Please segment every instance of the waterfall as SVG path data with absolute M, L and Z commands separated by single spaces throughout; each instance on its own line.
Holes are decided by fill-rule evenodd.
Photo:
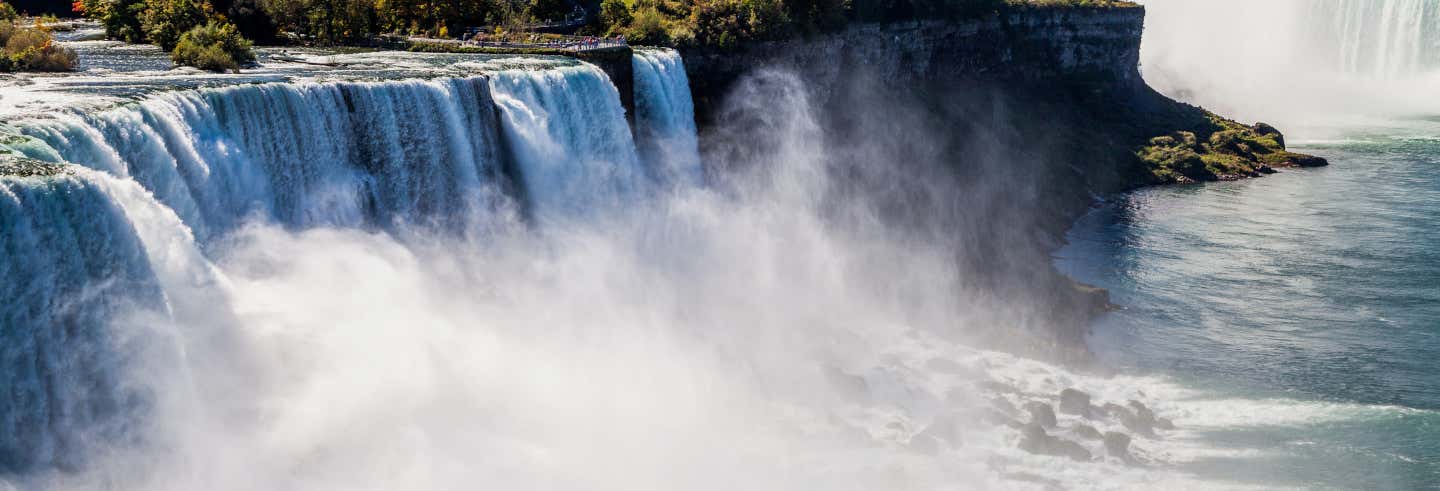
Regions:
M 1315 26 L 1316 45 L 1324 48 L 1317 55 L 1334 59 L 1338 69 L 1347 74 L 1380 78 L 1398 78 L 1420 75 L 1440 68 L 1440 2 L 1433 0 L 1332 0 L 1311 3 L 1308 23 Z
M 491 89 L 504 122 L 502 126 L 525 197 L 538 217 L 576 216 L 588 210 L 617 206 L 641 193 L 645 174 L 637 155 L 633 136 L 626 122 L 618 91 L 604 72 L 592 65 L 585 64 L 544 71 L 508 70 L 493 74 Z
M 0 415 L 0 473 L 38 466 L 73 466 L 80 463 L 80 451 L 91 439 L 114 439 L 123 435 L 125 419 L 117 416 L 144 402 L 121 381 L 120 368 L 125 352 L 111 327 L 133 312 L 163 309 L 163 295 L 142 243 L 120 206 L 106 193 L 98 173 L 71 170 L 48 176 L 0 177 L 0 299 L 0 392 L 6 399 Z
M 0 475 L 47 467 L 78 468 L 95 445 L 135 441 L 154 401 L 148 386 L 128 382 L 139 358 L 185 359 L 184 338 L 204 338 L 233 323 L 229 281 L 205 251 L 251 222 L 293 230 L 361 228 L 404 233 L 414 224 L 429 230 L 472 230 L 510 219 L 513 206 L 526 206 L 541 220 L 591 213 L 642 197 L 654 175 L 640 160 L 615 87 L 601 70 L 585 63 L 544 70 L 506 70 L 483 76 L 413 80 L 269 83 L 162 93 L 105 111 L 42 115 L 0 124 L 0 299 L 0 392 L 8 397 L 0 415 Z M 649 104 L 642 120 L 670 139 L 695 141 L 694 126 L 676 127 L 676 119 Z M 651 90 L 689 90 L 682 85 L 642 85 L 639 98 L 667 101 L 664 110 L 691 115 L 687 96 L 651 94 Z M 686 156 L 682 167 L 698 166 L 698 157 Z M 664 166 L 658 155 L 644 162 Z
M 255 215 L 294 227 L 388 225 L 398 222 L 457 222 L 484 212 L 493 205 L 488 189 L 499 176 L 498 130 L 486 78 L 285 84 L 278 83 L 167 93 L 131 105 L 93 115 L 73 114 L 21 125 L 21 132 L 43 141 L 63 160 L 136 180 L 179 215 L 201 237 L 208 238 L 234 228 L 240 221 Z
M 1142 49 L 1142 72 L 1147 82 L 1168 95 L 1234 117 L 1278 123 L 1290 128 L 1347 124 L 1356 120 L 1440 112 L 1440 0 L 1279 0 L 1260 2 L 1244 0 L 1143 0 L 1148 13 Z
M 668 179 L 689 183 L 699 183 L 703 177 L 689 83 L 681 56 L 674 49 L 637 49 L 632 60 L 635 82 L 636 102 L 636 139 L 642 156 L 650 168 L 663 173 Z

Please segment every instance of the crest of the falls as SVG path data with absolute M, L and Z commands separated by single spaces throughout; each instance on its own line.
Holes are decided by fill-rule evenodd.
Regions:
M 690 88 L 683 61 L 678 52 L 672 49 L 636 49 L 632 61 L 636 90 L 636 139 L 641 155 L 648 167 L 665 179 L 686 183 L 699 183 L 703 178 Z
M 294 227 L 388 225 L 398 221 L 456 223 L 493 209 L 492 185 L 499 177 L 497 124 L 485 77 L 376 82 L 276 83 L 168 93 L 97 114 L 69 114 L 19 125 L 22 132 L 47 143 L 56 157 L 136 180 L 182 217 L 203 238 L 231 230 L 243 219 L 256 216 Z M 55 158 L 34 151 L 36 158 Z

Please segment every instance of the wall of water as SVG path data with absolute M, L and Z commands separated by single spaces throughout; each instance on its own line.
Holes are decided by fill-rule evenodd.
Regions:
M 120 369 L 127 350 L 111 328 L 134 313 L 164 309 L 164 297 L 142 243 L 121 207 L 107 193 L 97 172 L 76 171 L 50 177 L 0 177 L 0 298 L 6 299 L 0 307 L 0 392 L 5 398 L 0 415 L 0 473 L 38 466 L 76 466 L 89 440 L 123 437 L 124 422 L 112 416 L 144 402 L 124 381 Z
M 1142 73 L 1148 83 L 1167 95 L 1245 120 L 1265 120 L 1292 129 L 1440 111 L 1440 0 L 1278 0 L 1262 2 L 1227 0 L 1196 2 L 1181 0 L 1144 0 L 1148 15 L 1142 48 Z
M 642 157 L 648 167 L 662 174 L 661 179 L 690 184 L 702 182 L 704 172 L 701 165 L 691 90 L 680 53 L 672 49 L 637 49 L 632 58 L 636 96 L 636 139 Z
M 486 77 L 466 79 L 418 80 L 372 83 L 264 84 L 162 94 L 139 103 L 96 114 L 65 114 L 50 120 L 22 123 L 19 130 L 46 143 L 60 159 L 136 180 L 179 215 L 202 239 L 224 233 L 252 215 L 295 227 L 334 226 L 388 226 L 398 222 L 454 222 L 494 208 L 486 188 L 499 178 L 498 129 Z
M 372 82 L 276 83 L 166 93 L 100 113 L 67 113 L 22 120 L 1 129 L 0 157 L 63 164 L 65 171 L 55 176 L 0 175 L 0 271 L 5 279 L 0 286 L 0 392 L 9 396 L 0 414 L 0 474 L 50 466 L 77 468 L 87 448 L 136 438 L 135 427 L 145 421 L 152 387 L 128 382 L 136 356 L 183 358 L 184 342 L 163 348 L 137 338 L 171 336 L 161 331 L 184 325 L 190 339 L 205 339 L 214 329 L 244 323 L 234 318 L 227 280 L 200 246 L 222 242 L 246 223 L 300 230 L 337 227 L 399 231 L 412 228 L 472 233 L 491 225 L 505 226 L 521 205 L 544 217 L 562 217 L 633 200 L 651 178 L 641 165 L 615 89 L 601 71 L 588 64 L 549 70 L 516 70 L 468 78 Z M 673 124 L 674 118 L 651 111 L 647 120 Z

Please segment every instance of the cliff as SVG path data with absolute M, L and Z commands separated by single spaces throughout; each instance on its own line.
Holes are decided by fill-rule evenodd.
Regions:
M 1030 341 L 1003 348 L 1080 360 L 1088 359 L 1083 340 L 1090 318 L 1110 306 L 1106 292 L 1073 282 L 1054 269 L 1049 255 L 1063 243 L 1064 232 L 1098 197 L 1146 185 L 1259 176 L 1277 166 L 1323 164 L 1323 160 L 1286 152 L 1279 132 L 1266 124 L 1243 125 L 1168 98 L 1150 89 L 1139 75 L 1139 56 L 1145 13 L 1142 7 L 1027 7 L 976 20 L 853 25 L 839 32 L 805 38 L 745 44 L 729 50 L 688 48 L 682 50 L 694 94 L 703 150 L 710 152 L 717 137 L 711 129 L 747 122 L 728 121 L 727 99 L 746 78 L 770 69 L 799 77 L 820 110 L 820 119 L 848 174 L 857 176 L 852 192 L 874 194 L 891 221 L 915 227 L 946 230 L 958 251 L 957 262 L 966 282 L 1012 305 L 1028 306 L 1002 322 L 1030 323 Z M 894 167 L 878 181 L 866 176 L 877 157 Z M 1013 329 L 1006 327 L 993 334 L 1003 346 Z
M 857 24 L 837 33 L 793 40 L 755 43 L 731 50 L 689 48 L 682 51 L 695 95 L 697 111 L 703 118 L 738 76 L 760 66 L 778 66 L 800 71 L 822 96 L 833 95 L 851 74 L 864 70 L 884 74 L 892 83 L 909 86 L 984 80 L 1000 80 L 1031 85 L 1050 85 L 1057 81 L 1125 86 L 1141 83 L 1138 68 L 1144 10 L 1139 8 L 1032 8 L 969 21 L 925 21 L 896 24 Z

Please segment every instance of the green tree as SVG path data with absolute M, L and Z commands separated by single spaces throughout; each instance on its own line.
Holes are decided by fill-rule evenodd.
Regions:
M 211 13 L 211 6 L 202 0 L 144 0 L 145 6 L 140 15 L 140 21 L 146 40 L 168 52 L 174 50 L 181 35 L 192 29 L 205 24 Z
M 629 7 L 625 4 L 624 0 L 603 0 L 600 6 L 599 22 L 601 30 L 608 35 L 613 35 L 631 23 L 634 17 Z
M 195 27 L 182 34 L 171 54 L 172 60 L 178 64 L 214 71 L 238 71 L 241 65 L 255 62 L 255 57 L 251 42 L 245 39 L 234 25 L 227 22 L 211 21 L 205 25 Z

